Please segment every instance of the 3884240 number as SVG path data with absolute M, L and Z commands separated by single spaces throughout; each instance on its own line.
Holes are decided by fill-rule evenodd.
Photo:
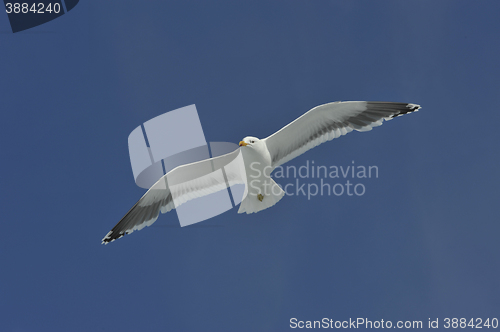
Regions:
M 444 328 L 498 328 L 498 318 L 491 318 L 493 319 L 488 318 L 484 321 L 480 318 L 471 318 L 469 321 L 465 318 L 444 318 Z
M 61 9 L 61 5 L 58 3 L 49 3 L 46 7 L 44 3 L 33 3 L 30 7 L 30 4 L 26 3 L 5 3 L 7 14 L 16 13 L 14 14 L 25 13 L 23 14 L 30 13 L 42 14 L 47 13 L 59 13 Z

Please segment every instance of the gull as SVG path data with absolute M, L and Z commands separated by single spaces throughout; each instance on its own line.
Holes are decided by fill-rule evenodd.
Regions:
M 245 193 L 237 213 L 255 213 L 273 206 L 282 199 L 285 193 L 279 185 L 270 176 L 274 169 L 324 142 L 337 138 L 354 130 L 361 132 L 368 131 L 388 120 L 420 109 L 420 105 L 408 103 L 386 102 L 348 101 L 328 103 L 315 107 L 273 134 L 264 139 L 248 136 L 239 142 L 239 148 L 228 154 L 176 167 L 157 181 L 112 229 L 103 239 L 101 243 L 106 244 L 142 228 L 152 225 L 157 219 L 160 212 L 165 213 L 190 200 L 205 196 L 225 189 L 235 184 L 245 184 Z M 227 181 L 223 178 L 215 175 L 221 169 L 225 170 Z M 239 164 L 234 161 L 241 160 Z

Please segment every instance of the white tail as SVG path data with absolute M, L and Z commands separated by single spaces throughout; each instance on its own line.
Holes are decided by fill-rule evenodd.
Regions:
M 248 194 L 242 201 L 238 213 L 245 213 L 249 214 L 251 213 L 255 213 L 268 208 L 274 205 L 284 197 L 285 193 L 281 187 L 271 178 L 271 190 L 263 196 L 262 202 L 258 199 L 257 194 L 248 193 Z

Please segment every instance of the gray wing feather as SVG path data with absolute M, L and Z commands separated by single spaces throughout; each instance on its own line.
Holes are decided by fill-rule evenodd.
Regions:
M 383 102 L 349 101 L 351 102 L 336 102 L 317 106 L 269 137 L 265 139 L 267 147 L 272 157 L 272 166 L 275 167 L 285 163 L 320 144 L 346 134 L 353 130 L 360 131 L 367 131 L 395 117 L 419 110 L 420 105 L 405 103 Z
M 227 184 L 220 176 L 215 176 L 216 172 L 235 160 L 239 153 L 239 149 L 228 154 L 185 165 L 180 166 L 172 170 L 157 181 L 144 195 L 111 230 L 103 239 L 101 243 L 106 244 L 142 228 L 152 225 L 157 219 L 160 212 L 165 213 L 190 200 L 210 194 L 227 188 L 227 185 L 232 185 L 236 183 L 241 183 L 241 179 L 236 175 L 232 174 Z

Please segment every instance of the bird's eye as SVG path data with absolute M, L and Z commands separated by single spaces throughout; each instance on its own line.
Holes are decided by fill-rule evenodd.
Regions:
M 249 142 L 254 143 L 256 142 L 252 140 L 252 141 Z

